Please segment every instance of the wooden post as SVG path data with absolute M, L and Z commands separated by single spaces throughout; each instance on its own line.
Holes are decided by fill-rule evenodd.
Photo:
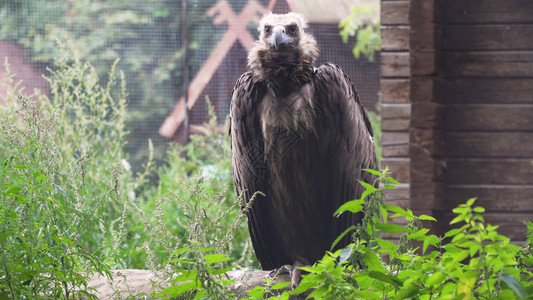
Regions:
M 382 155 L 381 168 L 388 166 L 392 174 L 403 186 L 395 190 L 387 191 L 386 198 L 388 203 L 400 206 L 409 209 L 409 185 L 410 179 L 409 140 L 409 121 L 411 113 L 409 94 L 410 90 L 409 79 L 410 75 L 409 58 L 409 22 L 408 18 L 409 8 L 409 1 L 405 0 L 399 1 L 381 0 L 381 30 L 382 34 L 381 67 L 381 97 L 382 135 Z
M 442 169 L 443 165 L 441 160 L 443 145 L 442 130 L 443 108 L 438 96 L 438 87 L 441 52 L 441 23 L 440 12 L 441 0 L 411 0 L 409 13 L 410 33 L 410 70 L 411 76 L 410 85 L 411 119 L 409 135 L 410 171 L 411 186 L 410 193 L 410 205 L 415 214 L 426 214 L 438 217 L 439 213 L 434 208 L 438 206 L 437 202 L 442 199 L 443 189 Z M 436 233 L 441 233 L 436 224 L 429 224 Z

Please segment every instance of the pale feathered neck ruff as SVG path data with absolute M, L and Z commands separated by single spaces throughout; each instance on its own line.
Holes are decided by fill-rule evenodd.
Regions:
M 248 65 L 253 72 L 255 78 L 259 81 L 267 81 L 275 91 L 281 89 L 286 90 L 292 86 L 300 86 L 310 81 L 313 73 L 313 65 L 319 54 L 316 42 L 313 36 L 304 32 L 308 25 L 302 15 L 295 13 L 291 13 L 280 15 L 271 13 L 264 16 L 261 20 L 258 29 L 260 33 L 259 40 L 255 42 L 254 46 L 250 51 L 248 55 Z M 298 38 L 294 40 L 294 44 L 281 50 L 277 50 L 267 44 L 265 37 L 264 29 L 265 25 L 275 26 L 280 25 L 285 26 L 293 23 L 297 23 L 299 30 Z

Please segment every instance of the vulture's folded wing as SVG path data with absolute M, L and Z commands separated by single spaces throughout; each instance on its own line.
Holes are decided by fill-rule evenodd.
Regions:
M 230 132 L 232 152 L 232 165 L 233 179 L 237 194 L 241 199 L 245 208 L 256 193 L 255 197 L 247 212 L 249 229 L 256 255 L 264 269 L 272 269 L 271 265 L 273 260 L 268 249 L 277 243 L 270 217 L 264 215 L 267 210 L 264 209 L 267 199 L 255 192 L 267 193 L 268 176 L 264 156 L 264 142 L 258 112 L 259 101 L 263 98 L 266 88 L 264 84 L 254 82 L 250 71 L 241 76 L 237 82 L 233 91 L 230 112 Z
M 323 118 L 333 118 L 336 122 L 324 121 L 320 123 L 330 124 L 325 130 L 329 133 L 327 137 L 331 143 L 335 144 L 335 155 L 338 156 L 339 172 L 329 191 L 330 195 L 336 195 L 332 198 L 335 209 L 341 206 L 344 202 L 359 198 L 365 189 L 357 180 L 376 185 L 375 176 L 361 169 L 379 169 L 374 144 L 372 127 L 367 114 L 360 102 L 357 91 L 349 78 L 340 67 L 328 62 L 316 69 L 313 82 L 315 89 L 315 102 L 319 107 L 317 111 L 324 114 Z M 361 222 L 362 214 L 341 216 L 334 228 L 334 235 L 336 236 L 343 232 L 349 225 Z M 341 246 L 349 243 L 350 239 L 346 237 Z

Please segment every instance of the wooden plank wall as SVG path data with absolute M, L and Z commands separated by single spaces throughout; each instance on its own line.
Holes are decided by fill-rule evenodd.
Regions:
M 443 212 L 447 220 L 452 217 L 451 209 L 471 197 L 478 196 L 477 203 L 487 209 L 485 219 L 489 222 L 500 225 L 499 231 L 517 241 L 524 240 L 525 227 L 523 221 L 533 221 L 533 0 L 482 0 L 476 1 L 444 0 L 442 11 L 442 59 L 440 80 L 435 87 L 438 101 L 442 103 L 442 135 L 444 159 L 443 179 L 444 185 L 444 194 L 438 197 L 434 208 Z M 411 165 L 415 165 L 411 156 Z
M 410 75 L 409 62 L 409 0 L 381 0 L 381 32 L 382 36 L 381 65 L 381 106 L 382 128 L 382 168 L 388 165 L 392 172 L 392 176 L 402 183 L 403 187 L 388 192 L 387 199 L 390 203 L 407 208 L 409 204 L 410 165 L 409 160 L 409 127 L 411 108 L 409 103 L 410 89 L 409 79 Z

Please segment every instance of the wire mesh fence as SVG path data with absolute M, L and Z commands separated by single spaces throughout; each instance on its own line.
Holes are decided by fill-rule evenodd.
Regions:
M 178 1 L 146 0 L 119 1 L 111 0 L 92 1 L 88 0 L 69 1 L 64 0 L 18 0 L 0 4 L 0 60 L 8 57 L 12 71 L 24 83 L 27 94 L 35 87 L 49 93 L 46 83 L 41 77 L 58 52 L 57 39 L 67 44 L 74 54 L 81 59 L 89 61 L 103 78 L 111 65 L 119 57 L 118 67 L 126 76 L 128 93 L 129 137 L 128 150 L 134 166 L 146 156 L 147 140 L 151 138 L 155 145 L 157 159 L 163 157 L 165 147 L 171 140 L 184 142 L 183 123 L 186 113 L 184 102 L 187 97 L 190 124 L 201 124 L 207 120 L 206 97 L 213 103 L 220 124 L 223 124 L 229 110 L 231 92 L 237 79 L 246 69 L 246 56 L 258 34 L 256 28 L 260 16 L 268 11 L 283 14 L 295 9 L 293 1 L 257 0 L 242 1 L 230 0 L 213 1 L 201 0 Z M 362 102 L 367 109 L 374 110 L 378 100 L 379 84 L 379 54 L 372 63 L 365 58 L 355 59 L 352 52 L 353 40 L 343 44 L 338 28 L 339 18 L 324 19 L 311 14 L 305 16 L 310 22 L 308 30 L 315 36 L 321 53 L 316 64 L 331 61 L 341 66 L 356 85 Z M 345 4 L 347 10 L 351 1 L 333 1 Z M 6 76 L 3 67 L 0 76 Z M 331 9 L 340 10 L 333 5 Z

